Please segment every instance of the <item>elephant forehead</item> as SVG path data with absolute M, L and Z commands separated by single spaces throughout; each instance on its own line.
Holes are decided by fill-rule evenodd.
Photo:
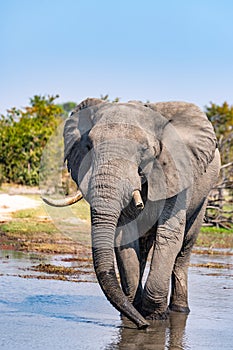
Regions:
M 133 125 L 129 123 L 115 122 L 108 122 L 104 123 L 101 123 L 94 126 L 91 131 L 89 135 L 92 140 L 97 142 L 101 142 L 105 141 L 110 140 L 122 139 L 134 141 L 141 143 L 145 143 L 147 140 L 147 135 L 145 131 L 139 126 L 137 125 Z
M 154 123 L 157 117 L 161 117 L 160 113 L 145 106 L 141 103 L 119 103 L 115 104 L 107 104 L 101 107 L 95 114 L 93 120 L 94 124 L 101 123 L 101 124 L 106 123 L 118 123 L 134 125 L 139 126 L 143 129 L 148 131 L 149 130 L 154 129 Z

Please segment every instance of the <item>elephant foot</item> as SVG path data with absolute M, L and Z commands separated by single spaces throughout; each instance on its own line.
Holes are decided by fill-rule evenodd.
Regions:
M 168 317 L 167 313 L 164 313 L 160 314 L 151 314 L 145 317 L 146 320 L 167 320 L 168 318 Z
M 185 314 L 189 314 L 190 310 L 188 306 L 182 306 L 174 304 L 170 304 L 169 306 L 169 310 L 176 312 L 184 313 Z
M 167 309 L 166 311 L 162 312 L 155 312 L 151 313 L 147 312 L 146 314 L 144 311 L 143 315 L 146 320 L 166 320 L 168 319 L 168 315 L 169 313 Z
M 142 308 L 141 313 L 145 319 L 150 320 L 164 320 L 168 319 L 168 316 L 169 310 L 167 307 L 167 301 L 166 299 L 159 301 L 161 302 L 156 302 L 153 300 L 148 299 L 150 298 L 145 297 L 144 298 L 142 301 Z

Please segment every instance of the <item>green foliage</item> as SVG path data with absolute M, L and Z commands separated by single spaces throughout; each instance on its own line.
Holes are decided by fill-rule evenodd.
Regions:
M 100 98 L 104 101 L 109 101 L 109 95 L 108 94 L 104 95 L 101 94 Z
M 114 100 L 110 101 L 109 96 L 108 94 L 104 95 L 101 94 L 100 98 L 102 98 L 100 99 L 107 102 L 118 103 L 120 101 L 120 97 L 116 97 Z
M 213 191 L 213 195 L 209 197 L 208 209 L 206 212 L 206 222 L 207 222 L 218 227 L 228 228 L 232 232 L 233 224 L 233 219 L 232 215 L 233 211 L 232 205 L 233 201 L 233 106 L 230 106 L 226 101 L 221 105 L 217 105 L 211 102 L 210 106 L 206 107 L 206 112 L 215 129 L 218 140 L 218 147 L 220 151 L 222 165 L 217 185 Z
M 57 105 L 62 108 L 64 112 L 64 116 L 67 117 L 68 117 L 69 113 L 77 106 L 77 103 L 75 102 L 70 102 L 72 101 L 64 103 Z
M 206 113 L 209 119 L 212 123 L 215 129 L 216 134 L 219 142 L 219 147 L 221 154 L 223 164 L 228 164 L 226 163 L 232 162 L 233 156 L 233 104 L 231 107 L 226 101 L 221 105 L 217 105 L 213 103 L 210 103 L 210 106 L 206 106 Z
M 6 116 L 1 115 L 0 120 L 0 182 L 13 182 L 17 184 L 34 185 L 38 185 L 39 177 L 38 171 L 43 150 L 48 140 L 62 120 L 63 109 L 53 102 L 59 96 L 39 96 L 37 95 L 30 99 L 30 105 L 23 110 L 14 108 L 9 110 Z
M 211 103 L 209 104 L 211 105 L 206 107 L 206 113 L 208 117 L 214 126 L 216 133 L 219 139 L 222 135 L 227 136 L 233 132 L 233 106 L 230 106 L 227 102 L 223 102 L 222 106 L 214 104 L 215 103 Z

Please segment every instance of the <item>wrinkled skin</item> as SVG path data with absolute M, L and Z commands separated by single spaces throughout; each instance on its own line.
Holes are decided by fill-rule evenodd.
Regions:
M 72 177 L 76 182 L 91 208 L 93 261 L 98 280 L 102 289 L 109 300 L 120 312 L 134 322 L 140 329 L 149 325 L 146 320 L 165 319 L 169 310 L 189 313 L 188 299 L 187 272 L 191 251 L 201 226 L 205 210 L 207 195 L 217 179 L 220 165 L 214 130 L 203 112 L 195 105 L 182 102 L 174 102 L 151 104 L 146 105 L 140 102 L 118 103 L 109 103 L 96 99 L 87 99 L 78 106 L 67 120 L 64 128 L 65 156 Z M 137 189 L 141 191 L 142 198 L 145 206 L 143 210 L 137 209 L 132 198 L 132 192 Z M 149 252 L 152 247 L 153 251 L 149 274 L 144 287 L 142 287 L 142 277 Z M 121 289 L 117 280 L 114 265 L 114 251 L 120 275 Z M 168 299 L 170 281 L 172 281 L 170 301 Z

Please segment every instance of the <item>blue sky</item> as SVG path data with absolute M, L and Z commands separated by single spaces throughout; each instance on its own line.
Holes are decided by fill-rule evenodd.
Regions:
M 6 108 L 26 106 L 34 94 L 60 94 L 58 102 L 79 101 L 87 97 L 98 97 L 102 94 L 109 94 L 111 98 L 120 97 L 123 102 L 132 99 L 156 101 L 177 100 L 191 101 L 203 107 L 211 101 L 218 103 L 226 101 L 233 105 L 233 0 L 166 0 L 162 1 L 144 0 L 120 0 L 114 1 L 106 0 L 32 0 L 1 0 L 0 8 L 0 112 L 5 113 Z

